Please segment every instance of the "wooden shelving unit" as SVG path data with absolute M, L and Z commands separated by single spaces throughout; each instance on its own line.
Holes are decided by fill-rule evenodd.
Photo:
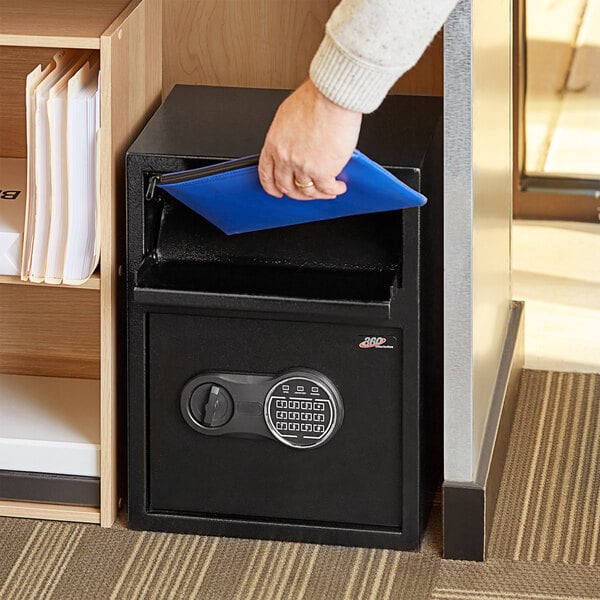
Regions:
M 74 289 L 89 289 L 100 290 L 100 272 L 96 271 L 90 279 L 81 285 L 75 286 L 64 284 L 59 284 L 52 287 Z M 37 286 L 38 284 L 27 281 L 23 281 L 19 276 L 4 275 L 0 275 L 0 284 L 29 285 Z
M 78 521 L 111 526 L 115 519 L 118 503 L 116 483 L 117 341 L 117 293 L 122 239 L 125 189 L 124 176 L 124 155 L 127 148 L 160 102 L 162 85 L 162 6 L 160 0 L 28 0 L 24 2 L 0 0 L 0 74 L 3 82 L 0 88 L 0 157 L 21 158 L 26 157 L 25 100 L 25 77 L 37 64 L 46 63 L 59 48 L 91 49 L 99 53 L 101 73 L 100 196 L 101 258 L 99 271 L 81 287 L 23 283 L 18 277 L 0 276 L 0 374 L 92 379 L 99 379 L 100 508 L 0 500 L 0 515 L 7 516 Z

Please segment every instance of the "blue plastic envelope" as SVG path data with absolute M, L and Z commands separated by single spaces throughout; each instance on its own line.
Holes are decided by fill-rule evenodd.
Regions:
M 347 183 L 347 192 L 331 200 L 298 201 L 287 197 L 277 198 L 268 195 L 261 186 L 258 174 L 258 156 L 247 157 L 188 171 L 156 176 L 150 187 L 157 186 L 205 218 L 228 235 L 376 212 L 381 212 L 425 205 L 426 198 L 399 180 L 385 169 L 355 149 L 350 160 L 338 178 Z

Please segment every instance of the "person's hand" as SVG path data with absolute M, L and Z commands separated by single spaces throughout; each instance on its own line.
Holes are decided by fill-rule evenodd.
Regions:
M 280 105 L 268 132 L 259 160 L 259 175 L 262 186 L 268 194 L 277 197 L 285 195 L 298 200 L 331 199 L 346 192 L 346 184 L 335 179 L 349 160 L 356 146 L 361 124 L 362 114 L 341 107 L 328 99 L 308 80 L 303 84 Z

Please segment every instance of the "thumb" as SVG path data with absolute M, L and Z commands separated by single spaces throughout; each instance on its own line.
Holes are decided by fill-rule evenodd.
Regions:
M 347 190 L 347 186 L 345 182 L 336 179 L 334 184 L 332 186 L 332 191 L 334 195 L 338 196 L 344 194 Z

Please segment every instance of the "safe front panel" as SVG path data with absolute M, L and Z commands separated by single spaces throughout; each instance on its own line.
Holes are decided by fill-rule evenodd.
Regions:
M 149 511 L 223 517 L 350 524 L 400 529 L 402 525 L 402 462 L 401 331 L 366 328 L 358 326 L 235 318 L 216 318 L 177 314 L 150 313 L 147 318 L 148 336 L 148 460 L 152 467 L 148 472 Z M 204 435 L 190 427 L 182 415 L 180 397 L 187 382 L 205 372 L 271 375 L 300 367 L 323 374 L 338 388 L 345 412 L 341 426 L 326 444 L 312 449 L 294 449 L 274 439 Z M 380 347 L 364 342 L 365 338 L 384 338 L 388 341 Z

